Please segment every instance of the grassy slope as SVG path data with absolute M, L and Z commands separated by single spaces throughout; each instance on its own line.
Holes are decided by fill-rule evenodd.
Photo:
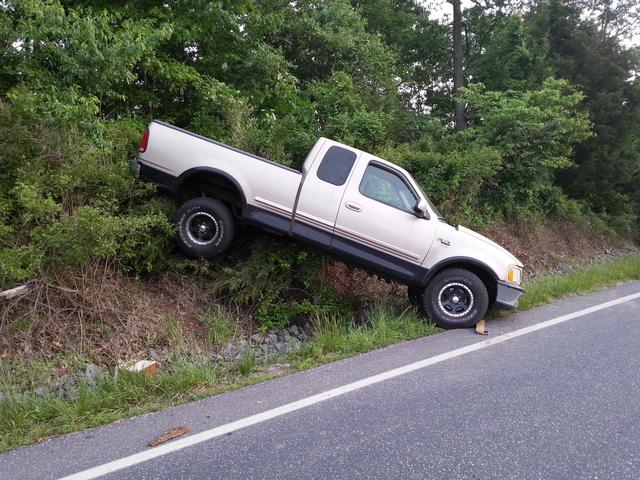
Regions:
M 97 388 L 81 387 L 76 399 L 40 398 L 30 395 L 10 396 L 0 401 L 0 451 L 35 442 L 41 438 L 105 424 L 118 419 L 159 409 L 259 382 L 282 374 L 269 372 L 264 365 L 256 365 L 254 359 L 247 359 L 225 369 L 209 365 L 176 365 L 154 377 L 130 374 L 104 380 Z M 350 324 L 333 317 L 316 319 L 316 335 L 313 341 L 287 357 L 273 360 L 292 364 L 288 371 L 302 370 L 398 342 L 432 334 L 439 330 L 426 322 L 410 309 L 399 314 L 384 306 L 375 309 L 370 313 L 367 326 Z M 525 310 L 565 295 L 586 292 L 619 282 L 640 278 L 640 256 L 617 260 L 564 275 L 539 277 L 525 285 L 528 294 L 522 298 L 519 310 Z

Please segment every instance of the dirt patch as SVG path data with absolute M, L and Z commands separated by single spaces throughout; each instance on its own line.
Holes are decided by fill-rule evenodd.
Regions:
M 199 315 L 216 303 L 217 299 L 194 282 L 169 275 L 143 280 L 118 275 L 110 263 L 103 262 L 70 272 L 40 278 L 29 283 L 29 294 L 0 305 L 0 346 L 3 359 L 26 358 L 34 355 L 48 357 L 61 353 L 86 356 L 103 365 L 114 365 L 118 360 L 132 358 L 145 358 L 149 347 L 161 349 L 171 347 L 176 335 L 170 330 L 178 328 L 180 337 L 187 335 L 197 339 L 206 337 L 207 328 L 198 321 Z

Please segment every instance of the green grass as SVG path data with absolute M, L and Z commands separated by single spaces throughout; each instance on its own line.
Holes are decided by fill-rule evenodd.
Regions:
M 237 373 L 243 376 L 247 376 L 253 371 L 256 366 L 256 360 L 255 355 L 251 353 L 247 353 L 235 364 L 234 369 Z
M 225 392 L 270 379 L 279 375 L 257 372 L 249 376 L 241 376 L 229 370 L 207 365 L 184 364 L 154 376 L 124 372 L 113 378 L 106 378 L 93 389 L 81 383 L 76 399 L 47 397 L 42 398 L 29 394 L 17 394 L 9 396 L 0 401 L 0 452 L 35 442 L 39 439 L 103 425 L 123 418 L 159 410 L 182 403 Z
M 264 374 L 253 355 L 247 355 L 228 368 L 194 364 L 173 365 L 154 376 L 126 373 L 105 380 L 92 389 L 82 385 L 76 399 L 40 398 L 30 394 L 13 394 L 0 401 L 0 451 L 35 442 L 38 438 L 58 435 L 105 424 L 120 419 L 253 384 L 282 374 L 283 372 Z M 291 364 L 291 371 L 301 370 L 399 342 L 435 333 L 439 328 L 426 322 L 412 308 L 401 311 L 387 305 L 379 305 L 371 309 L 362 323 L 336 316 L 320 315 L 313 320 L 316 332 L 315 339 L 287 357 L 273 359 L 274 364 L 285 361 Z M 563 296 L 586 292 L 624 281 L 640 278 L 640 256 L 617 260 L 564 275 L 539 277 L 525 284 L 527 293 L 522 299 L 519 310 L 525 310 Z M 0 389 L 7 391 L 8 384 L 24 388 L 34 387 L 50 374 L 51 365 L 42 362 L 14 365 L 10 373 L 6 361 L 0 376 Z M 226 312 L 213 312 L 209 318 L 211 343 L 221 343 L 233 337 Z M 170 318 L 167 322 L 167 334 L 177 343 L 181 342 L 179 329 Z
M 526 310 L 536 306 L 548 303 L 554 299 L 573 294 L 584 293 L 615 284 L 619 282 L 640 279 L 640 256 L 629 257 L 616 259 L 599 265 L 581 269 L 564 275 L 551 275 L 539 277 L 525 283 L 526 294 L 522 298 L 518 310 Z
M 301 369 L 380 348 L 401 341 L 408 340 L 432 334 L 440 330 L 434 324 L 426 322 L 413 308 L 398 312 L 388 306 L 380 305 L 375 307 L 369 312 L 363 325 L 359 325 L 351 321 L 332 316 L 321 315 L 314 319 L 315 334 L 314 340 L 290 355 L 290 360 L 296 368 Z
M 216 306 L 218 307 L 201 316 L 200 321 L 208 326 L 208 339 L 211 345 L 222 345 L 230 341 L 237 334 L 237 319 L 228 310 L 221 306 Z
M 123 417 L 157 409 L 169 404 L 172 398 L 186 398 L 186 394 L 197 386 L 215 384 L 219 379 L 219 373 L 207 366 L 201 366 L 197 368 L 182 368 L 153 377 L 145 374 L 120 373 L 117 378 L 104 379 L 95 389 L 81 384 L 76 399 L 53 398 L 40 398 L 33 395 L 23 394 L 12 395 L 0 402 L 0 450 L 5 450 L 22 444 L 31 443 L 41 437 L 66 433 L 111 422 Z

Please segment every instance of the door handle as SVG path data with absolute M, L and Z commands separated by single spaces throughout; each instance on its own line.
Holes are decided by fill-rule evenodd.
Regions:
M 360 206 L 354 203 L 348 201 L 345 203 L 345 207 L 356 212 L 360 212 L 362 210 Z

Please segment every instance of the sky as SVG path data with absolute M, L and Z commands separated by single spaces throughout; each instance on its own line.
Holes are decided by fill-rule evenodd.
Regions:
M 430 17 L 442 21 L 450 21 L 452 14 L 452 5 L 445 0 L 422 0 L 419 2 L 428 7 L 431 13 Z M 640 46 L 640 24 L 632 36 L 622 41 L 622 44 L 627 47 Z M 463 10 L 466 8 L 470 8 L 474 3 L 470 0 L 462 0 L 462 6 Z

